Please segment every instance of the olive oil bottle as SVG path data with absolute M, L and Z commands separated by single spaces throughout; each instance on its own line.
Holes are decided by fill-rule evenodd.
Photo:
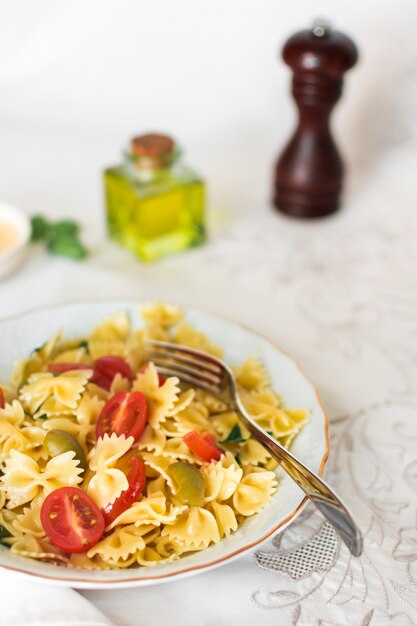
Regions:
M 130 148 L 124 155 L 124 161 L 121 165 L 105 170 L 104 175 L 108 229 L 110 236 L 122 245 L 131 250 L 143 261 L 150 261 L 201 244 L 205 239 L 205 186 L 203 180 L 192 170 L 182 163 L 180 151 L 170 137 L 158 134 L 147 134 L 136 137 L 131 141 Z

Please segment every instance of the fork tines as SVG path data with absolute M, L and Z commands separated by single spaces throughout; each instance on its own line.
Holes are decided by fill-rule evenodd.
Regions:
M 176 344 L 150 340 L 145 342 L 148 351 L 149 357 L 154 363 L 158 371 L 162 374 L 168 376 L 177 376 L 180 380 L 204 389 L 211 393 L 218 394 L 224 385 L 224 372 L 222 367 L 215 358 L 208 354 Z

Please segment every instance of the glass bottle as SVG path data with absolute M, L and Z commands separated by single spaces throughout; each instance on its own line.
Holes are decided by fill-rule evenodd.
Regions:
M 131 141 L 130 148 L 124 155 L 124 161 L 121 165 L 104 170 L 104 174 L 108 228 L 110 236 L 122 245 L 131 250 L 144 261 L 151 261 L 160 257 L 201 244 L 205 239 L 205 189 L 204 182 L 197 174 L 182 163 L 180 151 L 170 137 L 157 134 L 147 134 L 136 137 Z

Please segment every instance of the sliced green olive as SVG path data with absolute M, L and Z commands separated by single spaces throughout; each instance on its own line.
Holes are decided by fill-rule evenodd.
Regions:
M 178 487 L 178 490 L 176 496 L 181 503 L 191 506 L 199 506 L 203 504 L 204 496 L 204 481 L 200 472 L 197 468 L 186 462 L 177 462 L 169 466 L 169 472 L 174 479 Z
M 49 431 L 46 436 L 44 442 L 49 454 L 53 457 L 66 452 L 71 451 L 75 451 L 75 459 L 79 460 L 79 465 L 84 471 L 88 468 L 85 452 L 75 437 L 63 430 L 54 429 Z

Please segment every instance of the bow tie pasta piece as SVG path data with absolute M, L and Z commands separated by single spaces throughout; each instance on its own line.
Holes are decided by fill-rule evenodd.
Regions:
M 187 508 L 185 505 L 177 505 L 169 504 L 164 493 L 160 491 L 157 491 L 139 501 L 134 503 L 131 507 L 122 513 L 109 525 L 108 530 L 122 524 L 133 524 L 138 527 L 146 526 L 150 525 L 155 526 L 159 526 L 162 524 L 173 524 L 176 520 Z
M 15 511 L 4 508 L 6 500 L 6 495 L 3 489 L 0 492 L 0 503 L 2 507 L 0 511 L 0 524 L 7 532 L 11 536 L 16 536 L 20 534 L 19 532 L 14 529 L 13 524 L 17 517 L 17 512 Z
M 56 402 L 63 412 L 76 409 L 78 403 L 92 373 L 92 370 L 72 370 L 55 376 L 51 373 L 46 372 L 34 374 L 29 378 L 28 383 L 20 390 L 20 399 L 22 403 L 32 414 L 36 414 L 45 401 L 51 399 Z
M 213 461 L 209 464 L 204 465 L 201 469 L 201 474 L 203 475 L 205 487 L 205 502 L 209 502 L 215 499 L 219 501 L 227 500 L 234 494 L 243 475 L 243 470 L 239 467 L 230 453 L 226 453 L 220 461 L 215 462 Z
M 168 557 L 163 557 L 155 548 L 150 546 L 146 546 L 143 550 L 138 551 L 136 555 L 136 560 L 138 564 L 145 567 L 149 567 L 157 565 L 162 562 L 167 563 L 177 559 L 180 556 L 177 554 L 172 554 Z
M 5 540 L 10 546 L 10 550 L 12 553 L 44 561 L 58 562 L 67 564 L 68 558 L 55 546 L 51 542 L 45 538 L 39 538 L 32 535 L 24 535 L 17 537 L 12 537 Z
M 115 468 L 117 462 L 131 447 L 134 441 L 133 437 L 126 438 L 125 435 L 118 436 L 114 433 L 111 436 L 106 433 L 103 437 L 98 439 L 96 446 L 90 454 L 90 458 L 89 465 L 91 470 L 95 472 L 90 481 L 88 487 L 87 492 L 101 509 L 109 504 L 113 503 L 120 494 L 128 488 L 128 481 L 124 472 Z
M 205 352 L 209 353 L 217 357 L 221 357 L 223 353 L 223 349 L 219 346 L 212 344 L 204 334 L 196 330 L 187 324 L 183 323 L 176 329 L 173 335 L 174 342 L 180 344 Z
M 270 381 L 268 373 L 265 367 L 260 362 L 250 356 L 239 368 L 233 368 L 237 384 L 249 391 L 262 389 L 267 387 L 270 385 Z
M 177 423 L 179 431 L 185 433 L 191 430 L 200 430 L 205 428 L 210 430 L 209 413 L 207 409 L 204 405 L 194 402 L 183 410 L 174 415 L 174 419 Z
M 220 535 L 217 523 L 213 514 L 209 511 L 201 507 L 190 507 L 188 511 L 184 512 L 173 525 L 166 525 L 160 534 L 173 540 L 177 540 L 185 544 L 186 546 L 195 550 L 200 550 L 206 547 L 212 542 L 216 542 L 220 540 Z
M 16 518 L 12 523 L 14 530 L 18 533 L 24 535 L 31 535 L 38 538 L 45 537 L 45 532 L 42 526 L 40 516 L 40 512 L 43 501 L 42 496 L 37 496 L 32 501 L 29 507 L 25 507 L 22 513 L 18 514 Z
M 144 453 L 142 457 L 147 467 L 147 476 L 151 477 L 156 477 L 160 474 L 164 479 L 174 495 L 176 492 L 176 487 L 173 481 L 169 472 L 169 468 L 172 463 L 172 458 L 164 457 L 160 455 L 148 453 Z
M 142 331 L 142 335 L 144 339 L 149 339 L 154 340 L 165 341 L 169 341 L 169 333 L 172 327 L 176 325 L 183 317 L 183 312 L 177 307 L 173 305 L 168 305 L 161 303 L 147 303 L 141 307 L 140 311 L 145 323 L 144 329 Z
M 260 511 L 270 500 L 277 486 L 277 482 L 275 472 L 267 471 L 257 468 L 253 468 L 241 480 L 233 496 L 233 506 L 237 512 L 244 516 L 250 516 Z
M 111 565 L 103 561 L 97 555 L 91 559 L 88 557 L 86 553 L 75 553 L 70 556 L 68 563 L 68 567 L 76 569 L 97 570 L 106 570 L 113 569 Z
M 130 321 L 126 312 L 118 312 L 107 317 L 96 326 L 91 333 L 89 339 L 91 341 L 105 341 L 109 342 L 118 341 L 125 341 L 130 333 Z
M 220 504 L 219 502 L 213 501 L 210 506 L 215 517 L 218 527 L 219 533 L 221 538 L 225 536 L 229 536 L 232 531 L 236 531 L 238 527 L 238 523 L 234 512 L 231 506 L 224 504 Z
M 184 543 L 177 540 L 173 540 L 166 536 L 160 536 L 155 540 L 155 548 L 158 553 L 165 559 L 173 558 L 172 559 L 177 558 L 183 554 L 187 552 L 193 551 L 193 548 L 187 547 Z
M 142 370 L 138 372 L 137 376 L 133 384 L 133 390 L 140 391 L 146 395 L 150 392 L 155 390 L 159 388 L 159 382 L 158 373 L 155 366 L 153 362 L 149 362 Z
M 171 459 L 173 464 L 176 460 L 183 460 L 187 461 L 192 464 L 203 465 L 204 461 L 192 453 L 190 449 L 184 441 L 180 438 L 169 438 L 166 442 L 160 454 L 163 456 Z
M 23 424 L 25 419 L 25 415 L 23 407 L 21 403 L 17 400 L 13 400 L 11 404 L 7 404 L 3 409 L 0 409 L 0 423 L 6 421 L 16 427 L 21 427 Z
M 148 302 L 140 307 L 140 311 L 141 315 L 144 320 L 146 325 L 150 323 L 155 324 L 164 329 L 169 329 L 178 324 L 183 319 L 184 315 L 180 308 L 174 305 L 156 302 Z
M 22 452 L 30 450 L 36 450 L 36 453 L 31 456 L 41 456 L 40 449 L 46 434 L 40 427 L 26 427 L 19 429 L 8 421 L 0 419 L 0 449 L 3 459 L 7 458 L 9 455 L 11 450 L 17 450 Z
M 58 353 L 52 360 L 53 363 L 77 363 L 75 364 L 86 363 L 86 369 L 89 368 L 86 349 L 83 347 L 77 347 L 79 348 L 68 349 Z
M 167 500 L 170 500 L 172 496 L 172 492 L 165 479 L 162 475 L 158 475 L 157 478 L 152 479 L 147 483 L 146 492 L 146 496 L 151 496 L 157 492 L 161 492 Z
M 58 332 L 38 349 L 34 350 L 29 358 L 16 361 L 11 377 L 12 383 L 15 387 L 20 387 L 28 378 L 33 373 L 41 371 L 54 354 L 57 344 L 61 336 L 61 332 Z
M 104 400 L 100 399 L 95 395 L 91 396 L 87 393 L 84 393 L 79 403 L 75 413 L 76 418 L 79 424 L 84 425 L 95 425 L 100 414 L 105 404 Z
M 206 407 L 210 414 L 216 414 L 225 412 L 228 408 L 227 404 L 222 401 L 209 393 L 198 388 L 195 393 L 195 398 L 197 403 L 201 403 L 205 407 Z
M 272 458 L 268 453 L 264 447 L 257 441 L 253 439 L 248 439 L 242 447 L 240 448 L 239 455 L 240 460 L 243 465 L 250 465 L 254 466 L 263 465 L 267 464 Z
M 9 458 L 5 461 L 2 479 L 8 501 L 7 506 L 10 510 L 31 501 L 38 493 L 40 488 L 44 489 L 45 495 L 62 486 L 74 486 L 83 481 L 79 474 L 83 471 L 78 465 L 79 461 L 74 459 L 76 453 L 71 451 L 58 455 L 50 460 L 42 472 L 36 460 L 15 450 L 11 450 Z
M 109 355 L 122 357 L 126 357 L 126 353 L 127 351 L 125 343 L 122 341 L 113 341 L 93 340 L 89 340 L 88 344 L 89 352 L 91 357 L 94 361 L 100 358 L 105 357 Z
M 155 428 L 175 411 L 175 405 L 179 397 L 180 391 L 178 378 L 174 377 L 167 378 L 163 384 L 159 387 L 158 375 L 155 366 L 150 362 L 148 366 L 143 372 L 139 372 L 133 383 L 132 391 L 140 391 L 146 396 L 148 409 L 148 421 L 151 426 Z
M 130 387 L 130 379 L 123 377 L 118 371 L 114 377 L 111 384 L 110 389 L 109 397 L 111 397 L 117 393 L 122 392 L 127 392 Z
M 309 413 L 308 409 L 287 409 L 282 406 L 282 400 L 269 389 L 262 389 L 260 390 L 242 394 L 242 401 L 247 411 L 252 415 L 259 425 L 267 431 L 272 433 L 275 438 L 282 438 L 294 433 L 298 433 L 309 418 Z
M 146 545 L 142 536 L 138 534 L 135 525 L 117 528 L 109 535 L 100 541 L 86 553 L 90 559 L 97 555 L 104 561 L 113 566 L 124 566 L 123 561 L 126 566 L 129 558 L 136 554 L 137 551 L 144 549 Z
M 181 393 L 176 401 L 175 400 L 174 406 L 170 413 L 171 416 L 174 416 L 187 408 L 193 402 L 195 395 L 195 390 L 191 388 L 182 393 Z
M 159 454 L 165 446 L 166 438 L 165 434 L 159 429 L 155 429 L 148 424 L 145 428 L 137 443 L 139 450 L 146 450 L 150 452 L 155 452 Z

